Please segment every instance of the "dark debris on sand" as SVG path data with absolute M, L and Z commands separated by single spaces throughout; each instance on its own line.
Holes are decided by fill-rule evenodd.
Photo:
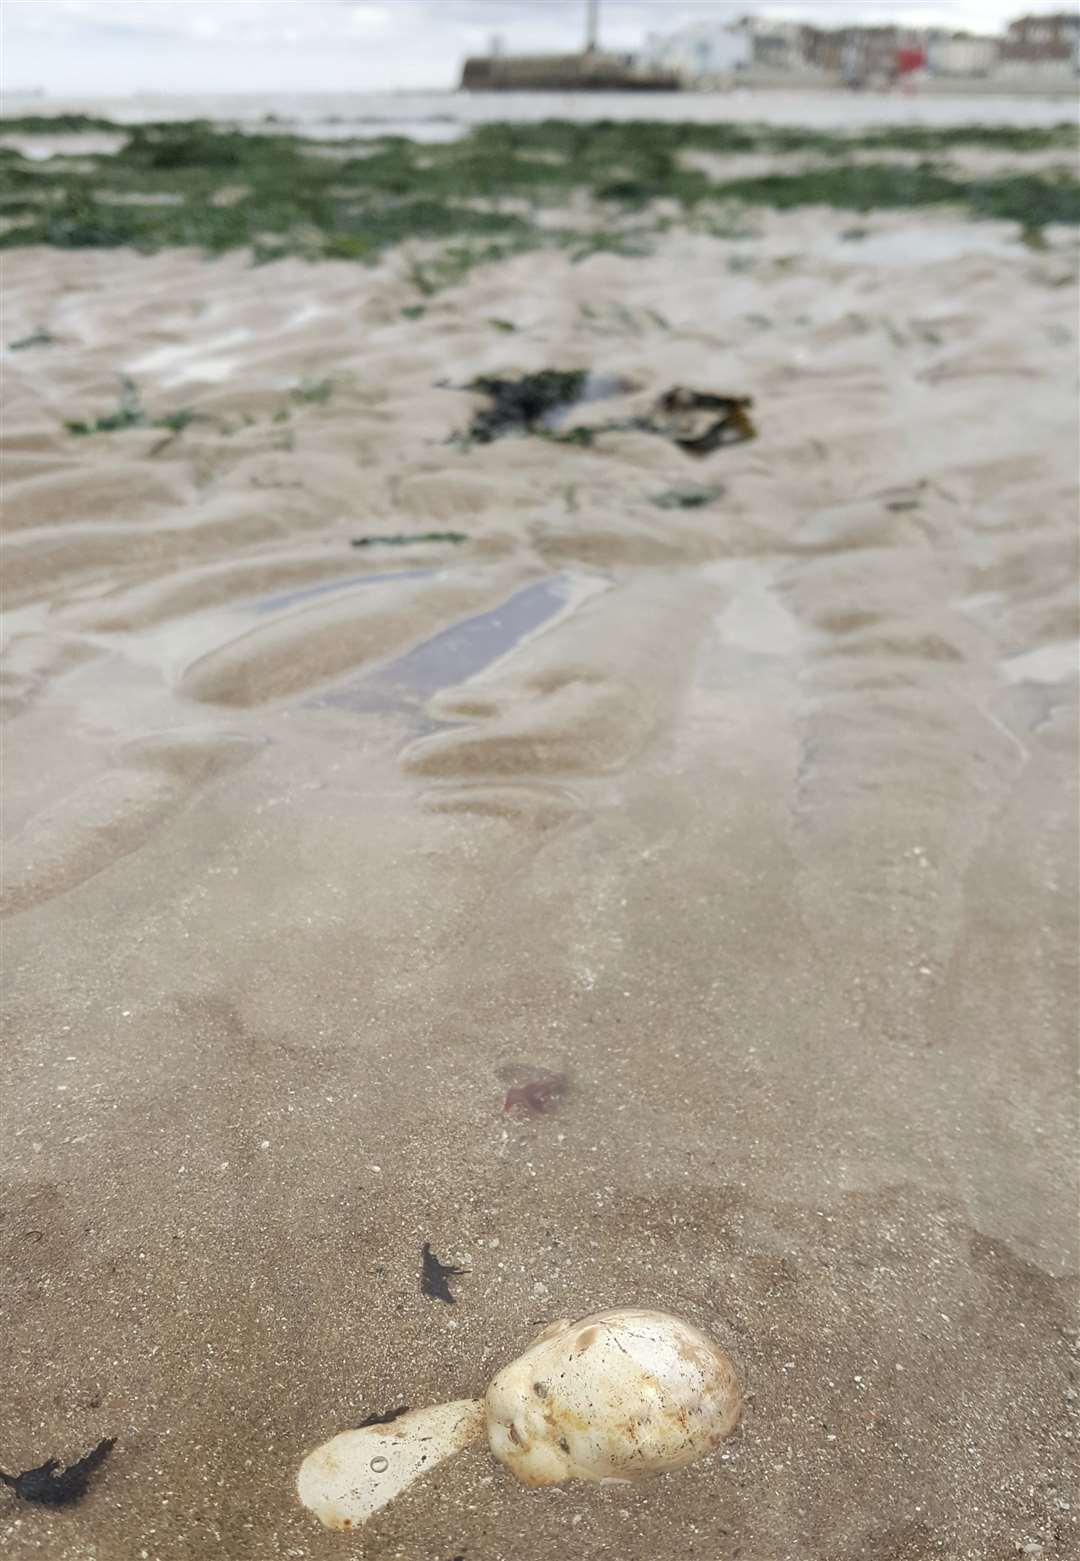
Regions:
M 105 1461 L 115 1444 L 115 1438 L 105 1438 L 93 1449 L 78 1461 L 63 1468 L 59 1459 L 52 1458 L 40 1465 L 17 1475 L 11 1475 L 0 1469 L 0 1481 L 12 1488 L 17 1498 L 28 1502 L 57 1506 L 71 1505 L 81 1500 L 87 1493 L 90 1475 Z
M 547 1114 L 567 1093 L 569 1082 L 565 1073 L 546 1070 L 531 1070 L 511 1069 L 502 1071 L 510 1085 L 505 1094 L 503 1106 L 504 1113 L 520 1109 L 528 1115 Z
M 458 544 L 468 540 L 468 534 L 456 531 L 432 531 L 421 533 L 400 533 L 358 536 L 350 539 L 350 546 L 357 548 L 364 548 L 378 545 L 385 546 L 399 546 L 417 544 L 442 543 Z
M 390 1424 L 408 1412 L 409 1405 L 402 1405 L 387 1411 L 372 1413 L 359 1422 L 356 1429 L 361 1429 L 379 1425 Z
M 420 1284 L 421 1293 L 428 1298 L 440 1300 L 451 1305 L 456 1304 L 456 1299 L 449 1289 L 448 1280 L 453 1277 L 461 1275 L 469 1271 L 458 1266 L 442 1264 L 432 1252 L 429 1244 L 425 1242 L 422 1249 L 422 1270 Z
M 535 432 L 539 427 L 547 426 L 563 412 L 583 398 L 587 376 L 584 370 L 561 370 L 547 369 L 515 379 L 489 376 L 478 377 L 466 388 L 489 397 L 490 405 L 475 414 L 469 429 L 469 438 L 475 443 L 487 443 L 512 432 Z
M 475 379 L 465 388 L 488 397 L 488 404 L 475 414 L 464 438 L 465 445 L 486 444 L 510 434 L 530 434 L 585 447 L 592 446 L 597 433 L 625 431 L 644 432 L 665 438 L 689 455 L 702 458 L 723 447 L 755 439 L 758 433 L 750 415 L 751 397 L 699 391 L 676 386 L 661 394 L 647 413 L 587 426 L 566 426 L 566 416 L 575 405 L 619 394 L 634 388 L 618 380 L 592 376 L 583 371 L 549 369 L 512 378 L 485 376 Z

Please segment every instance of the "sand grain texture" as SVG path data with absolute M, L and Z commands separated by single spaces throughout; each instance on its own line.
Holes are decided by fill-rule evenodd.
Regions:
M 671 233 L 652 257 L 528 255 L 479 271 L 407 319 L 415 294 L 402 256 L 373 268 L 169 254 L 12 252 L 6 260 L 9 338 L 45 325 L 57 342 L 6 359 L 5 1017 L 0 1465 L 15 1470 L 118 1438 L 84 1503 L 63 1513 L 0 1500 L 0 1550 L 15 1559 L 373 1557 L 750 1561 L 992 1561 L 1076 1555 L 1076 1205 L 1073 999 L 1076 973 L 1075 241 L 1034 254 L 998 225 L 875 215 L 861 244 L 842 241 L 843 215 L 756 215 L 753 241 Z M 319 1531 L 291 1488 L 303 1453 L 374 1411 L 476 1395 L 546 1319 L 622 1303 L 686 1314 L 734 1354 L 748 1389 L 744 1426 L 719 1456 L 650 1487 L 529 1492 L 474 1450 L 447 1463 L 372 1521 L 361 1544 Z M 467 451 L 449 443 L 477 402 L 435 383 L 550 366 L 754 395 L 760 439 L 697 463 L 644 433 L 601 434 L 592 450 L 518 438 Z M 108 411 L 126 373 L 155 417 L 185 406 L 200 416 L 170 440 L 156 427 L 75 439 L 62 422 Z M 566 1073 L 567 1094 L 538 1117 L 503 1113 L 504 1069 Z M 423 1241 L 463 1269 L 452 1310 L 418 1293 Z M 350 549 L 351 537 L 453 527 L 467 543 Z M 695 484 L 716 489 L 695 509 L 656 501 Z

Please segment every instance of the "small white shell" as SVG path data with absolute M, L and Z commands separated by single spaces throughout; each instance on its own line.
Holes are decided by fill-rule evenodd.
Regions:
M 742 1401 L 732 1363 L 709 1338 L 691 1325 L 666 1314 L 643 1309 L 618 1309 L 551 1324 L 525 1353 L 497 1375 L 486 1394 L 488 1440 L 494 1455 L 527 1485 L 546 1485 L 568 1480 L 634 1480 L 674 1470 L 713 1450 L 736 1427 Z

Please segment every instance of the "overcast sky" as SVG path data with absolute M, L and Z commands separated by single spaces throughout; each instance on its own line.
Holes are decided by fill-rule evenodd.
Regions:
M 485 51 L 494 32 L 513 50 L 559 50 L 580 46 L 586 0 L 0 0 L 0 81 L 7 92 L 40 87 L 59 95 L 111 95 L 143 90 L 189 92 L 285 91 L 364 91 L 417 87 L 446 88 L 455 84 L 464 54 Z M 601 0 L 601 42 L 613 48 L 632 49 L 649 30 L 670 31 L 690 21 L 752 11 L 831 23 L 901 18 L 962 28 L 995 29 L 1020 11 L 1063 8 L 1034 0 L 898 0 L 793 0 L 789 3 L 726 4 L 724 0 Z

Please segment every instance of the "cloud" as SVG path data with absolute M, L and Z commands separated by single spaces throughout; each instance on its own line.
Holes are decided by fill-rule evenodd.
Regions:
M 308 41 L 366 35 L 385 35 L 394 31 L 394 9 L 411 10 L 411 0 L 375 4 L 367 0 L 4 0 L 9 25 L 48 33 L 51 37 L 102 35 L 122 35 L 199 42 L 225 38 L 237 41 L 271 42 L 292 35 Z

